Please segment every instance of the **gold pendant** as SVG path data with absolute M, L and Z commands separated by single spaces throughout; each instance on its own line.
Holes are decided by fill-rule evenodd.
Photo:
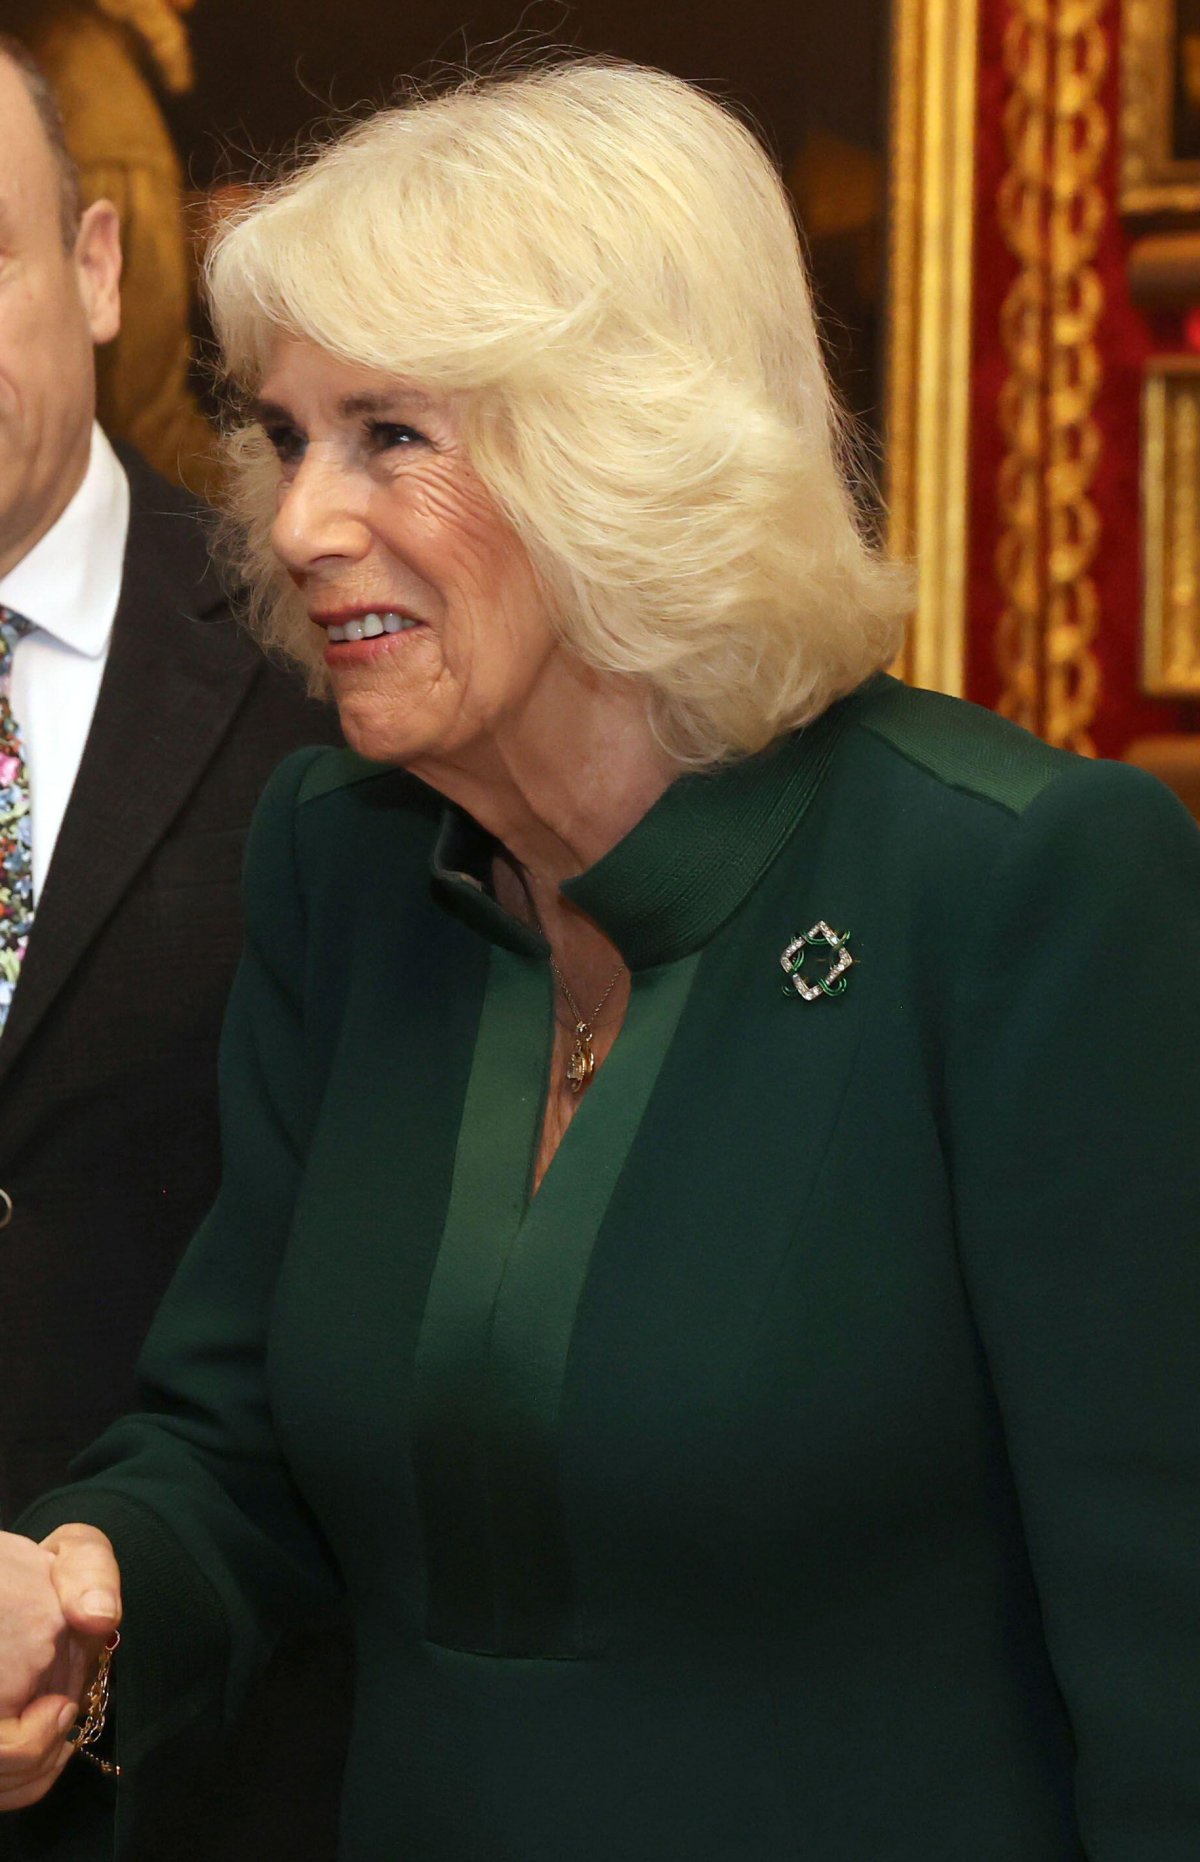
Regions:
M 569 1089 L 577 1095 L 588 1082 L 595 1070 L 595 1058 L 592 1046 L 592 1029 L 586 1022 L 578 1022 L 575 1028 L 576 1041 L 574 1049 L 568 1059 L 566 1067 L 566 1077 Z

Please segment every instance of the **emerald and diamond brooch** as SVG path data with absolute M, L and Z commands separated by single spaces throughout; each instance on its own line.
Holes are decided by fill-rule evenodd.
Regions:
M 780 963 L 789 980 L 782 986 L 786 995 L 793 992 L 808 1003 L 824 996 L 837 996 L 845 991 L 848 973 L 855 960 L 848 949 L 850 932 L 837 933 L 823 920 L 817 922 L 809 931 L 793 938 L 781 955 Z M 808 951 L 818 949 L 832 953 L 833 959 L 824 975 L 808 980 L 801 973 Z

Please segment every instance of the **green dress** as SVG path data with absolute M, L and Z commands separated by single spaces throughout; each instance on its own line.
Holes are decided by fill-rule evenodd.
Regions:
M 24 1529 L 82 1517 L 111 1533 L 126 1573 L 127 1621 L 116 1670 L 124 1829 L 135 1821 L 140 1778 L 228 1720 L 283 1626 L 348 1602 L 358 1671 L 341 1856 L 366 1862 L 1197 1862 L 1200 1842 L 1200 836 L 1151 778 L 1055 752 L 986 713 L 879 678 L 761 758 L 677 782 L 619 845 L 566 890 L 615 940 L 634 973 L 628 1017 L 534 1197 L 530 1193 L 553 1029 L 546 946 L 490 896 L 487 836 L 408 777 L 333 751 L 301 752 L 272 780 L 253 834 L 246 885 L 248 943 L 223 1042 L 225 1181 L 159 1316 L 144 1356 L 145 1413 L 116 1425 L 83 1459 L 79 1483 L 37 1504 Z M 823 921 L 854 958 L 833 981 L 837 950 L 817 931 L 793 984 L 780 953 Z

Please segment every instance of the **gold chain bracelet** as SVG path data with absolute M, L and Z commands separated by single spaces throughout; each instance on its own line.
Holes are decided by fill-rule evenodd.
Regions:
M 82 1718 L 68 1735 L 78 1752 L 107 1776 L 120 1777 L 121 1769 L 119 1765 L 100 1756 L 92 1750 L 104 1730 L 110 1700 L 110 1675 L 112 1658 L 120 1642 L 120 1633 L 114 1630 L 102 1650 L 97 1671 L 84 1697 Z

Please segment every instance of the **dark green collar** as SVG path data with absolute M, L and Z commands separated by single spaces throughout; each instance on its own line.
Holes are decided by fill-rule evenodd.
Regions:
M 706 944 L 735 912 L 779 854 L 816 795 L 841 735 L 878 681 L 874 680 L 832 707 L 810 727 L 783 738 L 763 754 L 716 770 L 682 777 L 670 787 L 631 831 L 592 867 L 564 884 L 563 892 L 605 932 L 634 971 L 677 960 Z M 502 910 L 490 892 L 490 871 L 495 842 L 469 817 L 450 807 L 444 815 L 433 859 L 433 874 L 460 914 L 492 940 L 529 955 L 545 957 L 545 940 Z

